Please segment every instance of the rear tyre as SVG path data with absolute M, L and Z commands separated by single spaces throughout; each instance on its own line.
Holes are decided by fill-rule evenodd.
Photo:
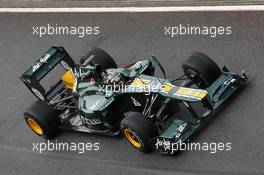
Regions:
M 100 48 L 95 47 L 93 48 L 84 56 L 80 59 L 80 63 L 82 64 L 88 59 L 92 56 L 95 57 L 91 60 L 96 64 L 98 64 L 102 66 L 104 68 L 102 69 L 117 68 L 117 65 L 114 60 L 107 52 Z
M 185 74 L 190 80 L 194 81 L 194 82 L 198 87 L 202 88 L 206 88 L 209 86 L 221 75 L 221 71 L 217 64 L 211 59 L 206 55 L 202 53 L 196 52 L 189 57 L 189 59 L 184 62 L 183 61 L 182 67 Z
M 125 117 L 121 122 L 121 130 L 123 135 L 129 142 L 132 146 L 142 152 L 146 153 L 154 151 L 154 150 L 150 143 L 150 140 L 155 137 L 158 136 L 158 131 L 156 127 L 153 123 L 153 122 L 148 119 L 142 114 L 138 112 L 128 112 Z
M 37 101 L 29 108 L 24 112 L 24 118 L 27 124 L 32 130 L 34 133 L 38 135 L 47 139 L 50 139 L 56 136 L 58 132 L 58 128 L 59 122 L 58 114 L 52 107 L 41 101 Z

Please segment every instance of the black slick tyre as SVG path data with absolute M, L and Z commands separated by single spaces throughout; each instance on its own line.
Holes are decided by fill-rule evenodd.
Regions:
M 198 52 L 194 52 L 184 63 L 183 61 L 182 67 L 185 74 L 190 80 L 193 80 L 196 85 L 201 88 L 206 88 L 212 84 L 221 74 L 221 70 L 215 62 L 206 55 L 202 53 Z
M 42 137 L 48 139 L 50 139 L 56 136 L 59 130 L 58 131 L 59 120 L 57 112 L 50 106 L 49 106 L 44 102 L 40 101 L 36 101 L 35 103 L 24 112 L 24 118 L 28 126 L 31 128 L 33 132 Z

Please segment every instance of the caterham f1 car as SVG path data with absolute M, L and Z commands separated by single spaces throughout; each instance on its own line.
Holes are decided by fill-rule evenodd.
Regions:
M 175 144 L 187 141 L 204 125 L 208 122 L 220 105 L 228 99 L 235 91 L 239 90 L 243 83 L 247 80 L 247 76 L 243 70 L 240 74 L 230 72 L 225 65 L 221 70 L 216 63 L 203 53 L 195 52 L 182 64 L 183 75 L 173 79 L 167 79 L 164 69 L 157 58 L 154 56 L 127 64 L 118 68 L 113 58 L 103 50 L 99 48 L 93 48 L 84 56 L 80 59 L 80 63 L 76 63 L 65 50 L 63 47 L 52 47 L 42 56 L 28 69 L 20 76 L 21 80 L 36 97 L 38 100 L 24 112 L 24 117 L 27 124 L 37 135 L 49 139 L 53 138 L 58 133 L 59 129 L 67 129 L 92 133 L 96 133 L 113 136 L 122 134 L 133 147 L 143 152 L 149 152 L 157 150 L 163 153 L 170 153 L 166 146 L 157 143 L 162 141 L 168 143 Z M 44 88 L 40 81 L 52 70 L 60 64 L 63 70 L 62 76 L 49 88 Z M 159 72 L 163 77 L 154 76 L 156 68 L 159 68 Z M 47 82 L 56 77 L 51 77 Z

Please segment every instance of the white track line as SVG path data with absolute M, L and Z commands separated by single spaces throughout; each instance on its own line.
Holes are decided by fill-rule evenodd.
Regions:
M 112 7 L 92 8 L 0 8 L 0 12 L 181 12 L 202 11 L 264 11 L 264 5 L 248 5 L 246 6 L 193 6 L 173 7 Z

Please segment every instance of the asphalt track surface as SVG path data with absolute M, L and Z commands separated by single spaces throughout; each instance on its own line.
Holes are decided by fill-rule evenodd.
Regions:
M 264 78 L 263 43 L 264 33 L 264 12 L 197 12 L 185 13 L 180 13 L 55 13 L 51 14 L 47 13 L 40 14 L 36 13 L 0 13 L 0 19 L 1 23 L 0 28 L 0 98 L 0 175 L 15 174 L 27 175 L 36 174 L 42 175 L 51 174 L 133 174 L 247 174 L 264 174 L 264 155 L 263 151 L 264 125 L 263 113 L 264 105 Z M 250 76 L 250 80 L 246 87 L 220 110 L 213 121 L 192 141 L 197 142 L 232 142 L 232 150 L 219 152 L 213 154 L 207 151 L 187 151 L 175 156 L 167 156 L 156 153 L 150 154 L 143 154 L 133 149 L 121 138 L 115 138 L 78 132 L 64 131 L 56 138 L 57 142 L 100 142 L 100 151 L 88 151 L 82 154 L 76 152 L 56 151 L 46 151 L 41 154 L 32 150 L 32 142 L 43 142 L 43 140 L 32 133 L 26 125 L 22 116 L 22 111 L 36 100 L 18 79 L 19 75 L 38 57 L 52 45 L 64 46 L 71 56 L 77 60 L 92 46 L 98 46 L 103 48 L 111 54 L 119 65 L 153 54 L 157 56 L 167 71 L 168 77 L 172 78 L 181 73 L 180 63 L 188 57 L 192 51 L 200 51 L 209 55 L 220 65 L 226 65 L 232 70 L 238 72 L 244 68 Z M 81 38 L 74 36 L 50 36 L 40 38 L 32 35 L 32 26 L 49 24 L 68 25 L 100 25 L 102 34 L 96 36 Z M 177 36 L 172 39 L 164 36 L 163 25 L 176 25 L 180 23 L 186 24 L 210 26 L 227 25 L 232 25 L 232 35 L 214 38 L 203 36 Z

